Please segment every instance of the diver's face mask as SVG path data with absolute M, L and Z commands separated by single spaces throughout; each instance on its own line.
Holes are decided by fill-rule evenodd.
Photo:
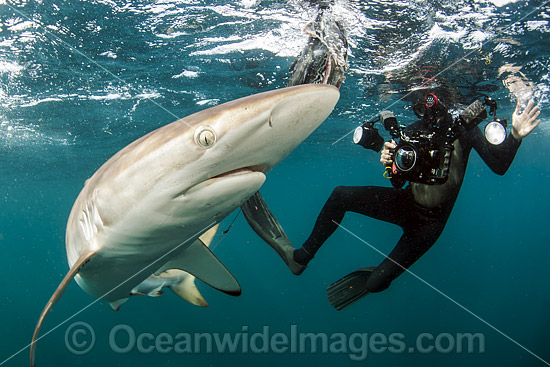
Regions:
M 446 107 L 438 99 L 434 94 L 430 93 L 425 96 L 423 103 L 418 104 L 413 107 L 413 111 L 418 118 L 420 118 L 425 128 L 429 130 L 438 131 L 444 131 L 450 128 L 453 123 L 453 121 Z

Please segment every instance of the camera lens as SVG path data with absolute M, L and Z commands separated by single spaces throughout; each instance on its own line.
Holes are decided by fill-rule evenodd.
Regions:
M 409 171 L 415 166 L 416 160 L 416 152 L 413 147 L 409 146 L 405 146 L 398 148 L 395 154 L 395 163 L 397 167 L 400 171 L 405 172 Z

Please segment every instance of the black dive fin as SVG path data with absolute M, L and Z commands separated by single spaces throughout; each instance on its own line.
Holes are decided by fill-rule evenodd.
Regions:
M 338 310 L 340 310 L 348 306 L 368 294 L 368 291 L 366 287 L 367 280 L 376 267 L 373 266 L 360 269 L 349 274 L 330 285 L 327 289 L 327 294 L 330 304 Z
M 270 210 L 258 191 L 241 206 L 242 211 L 247 221 L 253 230 L 268 244 L 275 249 L 279 248 L 283 245 L 292 244 L 278 221 Z

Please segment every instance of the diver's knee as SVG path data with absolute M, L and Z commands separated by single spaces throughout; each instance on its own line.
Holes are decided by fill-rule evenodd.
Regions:
M 385 277 L 378 275 L 377 275 L 375 271 L 367 280 L 367 282 L 366 287 L 368 291 L 372 293 L 376 293 L 381 292 L 387 289 L 391 284 L 393 279 L 389 279 Z
M 344 198 L 347 192 L 347 187 L 345 186 L 336 186 L 338 187 L 334 188 L 330 196 L 329 200 L 334 201 L 339 201 L 343 199 L 341 198 Z

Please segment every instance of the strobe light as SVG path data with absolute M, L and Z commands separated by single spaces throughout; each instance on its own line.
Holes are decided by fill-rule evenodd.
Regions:
M 494 145 L 498 145 L 502 143 L 506 139 L 507 133 L 506 129 L 507 123 L 506 119 L 498 120 L 500 119 L 496 119 L 486 125 L 485 130 L 485 137 L 488 142 Z

